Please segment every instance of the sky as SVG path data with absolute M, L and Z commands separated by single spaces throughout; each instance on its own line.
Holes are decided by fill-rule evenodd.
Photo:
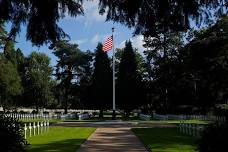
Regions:
M 126 40 L 131 40 L 134 47 L 139 49 L 139 51 L 143 51 L 144 49 L 142 45 L 143 36 L 139 35 L 132 38 L 134 29 L 130 29 L 122 25 L 116 23 L 110 22 L 105 22 L 106 15 L 101 16 L 98 12 L 98 1 L 86 1 L 83 5 L 84 11 L 84 16 L 78 16 L 75 18 L 66 15 L 65 17 L 59 21 L 59 26 L 69 35 L 71 39 L 71 43 L 77 43 L 82 51 L 90 50 L 93 51 L 96 47 L 98 42 L 104 42 L 106 38 L 112 34 L 112 27 L 116 28 L 115 29 L 114 38 L 114 42 L 115 48 L 123 48 Z M 51 64 L 53 67 L 56 63 L 57 58 L 52 54 L 52 51 L 48 49 L 48 46 L 43 46 L 39 48 L 35 46 L 32 46 L 31 42 L 26 41 L 26 27 L 22 26 L 21 32 L 19 34 L 16 39 L 16 48 L 20 48 L 27 57 L 32 51 L 37 51 L 42 52 L 48 55 L 51 59 Z M 9 31 L 10 25 L 5 26 Z M 108 53 L 111 54 L 111 52 Z

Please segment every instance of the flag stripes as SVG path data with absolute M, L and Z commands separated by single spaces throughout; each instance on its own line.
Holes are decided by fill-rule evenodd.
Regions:
M 109 36 L 103 45 L 103 48 L 102 48 L 104 52 L 106 52 L 112 49 L 113 45 L 113 39 L 111 35 L 110 38 Z

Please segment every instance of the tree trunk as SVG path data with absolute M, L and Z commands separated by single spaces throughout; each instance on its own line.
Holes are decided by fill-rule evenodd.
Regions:
M 99 117 L 99 118 L 103 118 L 103 111 L 105 110 L 101 109 L 100 108 Z
M 64 96 L 65 96 L 64 109 L 64 114 L 67 114 L 68 112 L 68 92 L 66 88 L 65 87 L 65 92 Z
M 67 100 L 65 100 L 64 113 L 65 114 L 69 113 L 68 112 L 68 104 Z
M 36 106 L 36 112 L 38 115 L 39 112 L 39 108 L 37 104 Z
M 130 110 L 125 110 L 125 117 L 128 118 L 129 118 L 130 114 Z

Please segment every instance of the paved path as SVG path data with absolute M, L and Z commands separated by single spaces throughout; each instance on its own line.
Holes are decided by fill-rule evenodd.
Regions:
M 147 152 L 146 148 L 144 146 L 139 140 L 133 133 L 130 129 L 131 128 L 122 128 L 116 127 L 118 128 L 97 128 L 96 130 L 89 138 L 84 144 L 82 144 L 80 148 L 77 152 Z

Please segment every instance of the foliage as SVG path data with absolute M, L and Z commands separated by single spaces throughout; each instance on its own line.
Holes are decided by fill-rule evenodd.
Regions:
M 217 103 L 227 103 L 227 84 L 228 80 L 226 76 L 228 74 L 227 59 L 228 59 L 227 44 L 228 40 L 227 29 L 228 22 L 227 17 L 223 17 L 221 20 L 212 27 L 207 30 L 202 32 L 197 35 L 197 37 L 182 50 L 180 52 L 180 61 L 178 64 L 182 65 L 183 72 L 189 77 L 188 83 L 195 83 L 195 90 L 197 94 L 197 100 L 198 100 L 197 104 L 204 107 L 210 107 Z
M 21 80 L 15 65 L 14 65 L 10 62 L 5 59 L 4 58 L 4 57 L 0 55 L 0 102 L 4 109 L 10 107 L 8 106 L 12 105 L 14 100 L 13 99 L 16 95 L 20 94 L 22 90 L 21 81 Z
M 130 111 L 134 109 L 139 107 L 139 105 L 143 104 L 143 99 L 144 99 L 142 94 L 143 92 L 143 88 L 141 85 L 141 78 L 137 70 L 138 70 L 138 66 L 136 58 L 135 52 L 130 41 L 129 42 L 127 41 L 125 45 L 125 47 L 121 57 L 121 60 L 119 64 L 119 68 L 117 82 L 117 99 L 118 103 L 117 103 L 120 107 L 121 108 L 125 110 L 127 118 L 130 114 Z
M 110 59 L 108 57 L 107 53 L 102 50 L 102 45 L 103 44 L 99 43 L 95 51 L 94 70 L 92 78 L 91 90 L 92 93 L 90 101 L 93 102 L 92 105 L 95 109 L 100 109 L 100 117 L 103 117 L 103 110 L 109 109 L 111 107 L 112 103 L 112 71 L 110 63 Z
M 146 52 L 147 62 L 149 74 L 149 85 L 147 86 L 148 94 L 148 100 L 150 100 L 151 106 L 159 112 L 162 113 L 196 113 L 200 112 L 205 114 L 207 112 L 216 104 L 226 103 L 227 101 L 227 70 L 227 21 L 227 17 L 224 17 L 209 29 L 201 31 L 194 35 L 195 36 L 193 40 L 183 47 L 181 41 L 182 35 L 169 35 L 165 44 L 163 39 L 152 38 L 146 39 L 146 45 L 148 48 Z
M 0 138 L 2 139 L 1 142 L 1 151 L 8 152 L 23 152 L 27 151 L 25 150 L 27 143 L 25 139 L 24 138 L 23 131 L 22 133 L 23 128 L 22 123 L 18 122 L 18 120 L 14 118 L 8 117 L 6 117 L 2 115 L 0 115 Z
M 51 79 L 52 73 L 52 68 L 50 65 L 50 59 L 46 55 L 41 53 L 34 52 L 28 57 L 27 62 L 28 62 L 27 65 L 25 74 L 26 80 L 26 84 L 27 82 L 25 93 L 27 96 L 27 100 L 28 100 L 33 103 L 29 104 L 35 106 L 38 111 L 39 106 L 40 107 L 44 107 L 47 106 L 48 102 L 50 102 L 52 97 L 52 91 L 51 93 L 52 85 L 52 77 Z
M 4 26 L 4 22 L 0 20 L 0 50 L 3 49 L 7 38 L 7 33 Z
M 13 39 L 20 30 L 21 25 L 27 23 L 27 34 L 26 36 L 29 41 L 30 39 L 32 43 L 36 45 L 42 45 L 43 43 L 54 42 L 66 36 L 62 29 L 58 26 L 57 22 L 64 17 L 66 13 L 74 17 L 83 13 L 83 10 L 81 6 L 81 0 L 67 0 L 69 1 L 61 0 L 42 0 L 38 1 L 30 0 L 20 0 L 16 1 L 12 0 L 0 0 L 0 20 L 13 23 L 12 24 L 10 35 Z
M 76 97 L 80 96 L 75 93 L 79 93 L 79 91 L 77 92 L 74 91 L 73 88 L 77 88 L 83 78 L 87 77 L 90 70 L 90 62 L 92 59 L 91 53 L 89 51 L 87 52 L 83 52 L 79 49 L 77 44 L 71 44 L 66 41 L 60 41 L 53 45 L 54 53 L 58 58 L 58 59 L 56 67 L 56 71 L 55 75 L 57 79 L 59 82 L 58 86 L 59 88 L 59 95 L 63 97 L 60 100 L 64 102 L 63 106 L 64 104 L 65 113 L 67 113 L 67 109 L 69 106 L 69 101 L 75 101 L 75 97 Z
M 212 0 L 202 1 L 191 0 L 187 1 L 181 1 L 177 0 L 171 1 L 166 0 L 164 1 L 156 0 L 150 1 L 124 0 L 118 0 L 114 1 L 110 0 L 100 0 L 100 13 L 102 14 L 107 10 L 107 20 L 113 20 L 120 23 L 124 24 L 129 27 L 135 27 L 135 34 L 141 33 L 145 35 L 154 36 L 158 33 L 161 33 L 169 31 L 173 32 L 174 31 L 182 31 L 190 27 L 190 22 L 189 17 L 197 21 L 198 25 L 203 22 L 210 23 L 210 20 L 208 20 L 211 14 L 210 10 L 217 8 L 216 15 L 219 16 L 227 12 L 224 8 L 227 1 L 217 1 Z M 220 3 L 225 5 L 219 5 Z M 201 8 L 204 7 L 204 9 Z
M 228 149 L 227 145 L 228 129 L 228 123 L 226 122 L 222 124 L 217 123 L 209 125 L 204 131 L 202 134 L 202 136 L 199 142 L 198 148 L 199 152 L 218 152 L 216 151 L 222 152 L 226 152 Z
M 106 20 L 111 20 L 126 25 L 126 26 L 135 28 L 135 34 L 141 33 L 145 35 L 154 36 L 159 33 L 165 33 L 168 31 L 183 31 L 190 27 L 190 22 L 189 18 L 194 19 L 200 25 L 203 23 L 211 24 L 210 20 L 211 12 L 214 12 L 216 17 L 221 15 L 227 13 L 227 9 L 223 9 L 227 6 L 227 0 L 211 0 L 203 1 L 191 0 L 185 1 L 175 0 L 171 1 L 167 0 L 162 1 L 158 0 L 149 1 L 127 0 L 99 0 L 99 4 L 100 14 L 104 14 L 107 10 Z M 38 2 L 34 0 L 0 0 L 0 20 L 7 22 L 11 22 L 12 24 L 10 35 L 13 39 L 20 30 L 21 25 L 26 23 L 27 27 L 27 39 L 32 41 L 33 44 L 37 45 L 41 45 L 52 41 L 53 43 L 67 36 L 57 23 L 62 18 L 67 14 L 73 17 L 83 14 L 82 4 L 86 0 L 67 0 L 69 1 L 61 0 L 41 0 Z

